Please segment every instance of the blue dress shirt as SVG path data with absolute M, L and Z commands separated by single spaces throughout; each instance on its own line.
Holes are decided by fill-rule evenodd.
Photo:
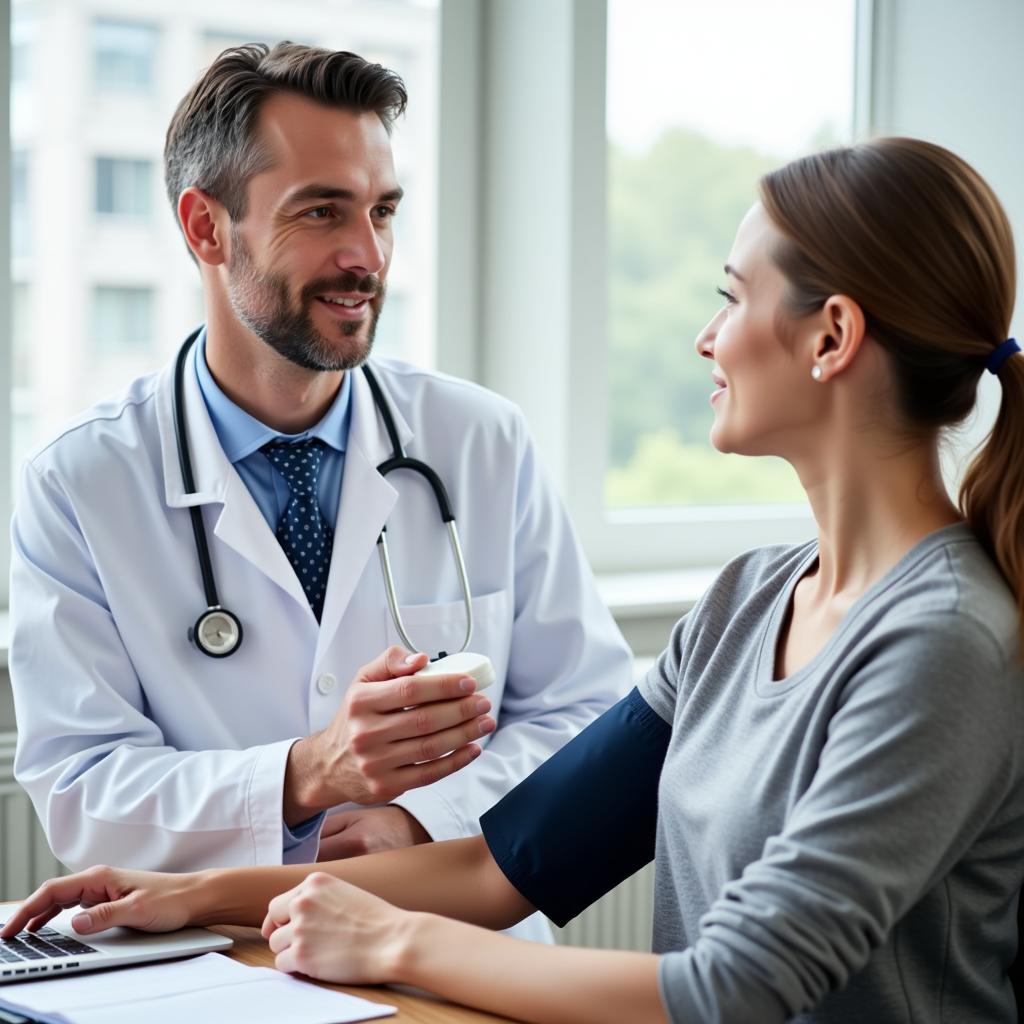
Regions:
M 351 414 L 351 374 L 346 373 L 336 398 L 321 420 L 311 428 L 298 434 L 281 434 L 253 417 L 228 398 L 214 380 L 205 360 L 205 327 L 195 346 L 195 368 L 200 389 L 221 447 L 249 490 L 273 532 L 290 497 L 290 488 L 259 448 L 271 441 L 293 442 L 314 438 L 322 440 L 326 446 L 320 466 L 318 493 L 321 512 L 333 531 L 336 523 Z
M 337 396 L 321 420 L 311 428 L 298 434 L 280 434 L 250 415 L 225 395 L 210 373 L 205 356 L 206 331 L 204 327 L 194 347 L 194 365 L 199 387 L 221 447 L 243 480 L 272 531 L 276 533 L 277 524 L 290 497 L 289 486 L 259 448 L 273 440 L 288 442 L 317 438 L 326 444 L 321 462 L 318 486 L 318 495 L 321 512 L 333 530 L 336 525 L 351 412 L 351 382 L 349 373 L 345 373 Z M 293 850 L 318 831 L 325 815 L 321 814 L 291 829 L 283 822 L 283 849 L 286 863 L 288 851 Z

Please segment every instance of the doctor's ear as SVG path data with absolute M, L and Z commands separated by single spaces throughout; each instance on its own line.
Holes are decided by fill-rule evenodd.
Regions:
M 198 261 L 210 265 L 221 265 L 227 261 L 228 253 L 226 245 L 228 214 L 222 205 L 215 199 L 196 187 L 189 187 L 182 192 L 178 201 L 178 217 L 186 242 Z
M 812 344 L 813 376 L 816 381 L 823 382 L 846 369 L 855 357 L 865 336 L 865 316 L 859 304 L 846 295 L 833 295 L 826 300 L 818 316 Z

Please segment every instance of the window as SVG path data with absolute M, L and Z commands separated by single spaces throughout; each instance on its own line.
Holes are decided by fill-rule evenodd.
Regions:
M 113 214 L 136 217 L 148 217 L 151 213 L 152 178 L 153 164 L 150 160 L 118 159 L 99 157 L 96 161 L 96 189 L 95 210 L 101 214 Z
M 17 467 L 26 451 L 94 401 L 119 392 L 134 376 L 166 365 L 185 337 L 202 319 L 198 272 L 188 255 L 163 190 L 162 152 L 165 130 L 179 101 L 202 71 L 227 46 L 258 39 L 270 43 L 285 39 L 357 52 L 401 54 L 412 103 L 393 133 L 400 177 L 406 192 L 400 215 L 400 237 L 388 283 L 395 300 L 383 313 L 381 347 L 430 367 L 434 362 L 436 266 L 437 98 L 439 11 L 438 0 L 323 0 L 306 4 L 284 4 L 269 0 L 211 0 L 185 7 L 174 0 L 119 5 L 40 3 L 36 0 L 15 0 L 11 5 L 14 70 L 21 79 L 11 105 L 13 273 L 33 298 L 24 304 L 24 335 L 47 340 L 47 358 L 23 359 L 11 464 Z M 86 60 L 68 60 L 64 49 L 69 31 L 85 31 Z M 60 280 L 61 306 L 46 302 L 44 289 L 50 279 Z M 112 13 L 117 7 L 140 11 L 138 22 Z M 28 66 L 46 71 L 27 78 L 22 69 Z M 18 259 L 31 241 L 31 260 Z
M 124 350 L 136 350 L 153 344 L 153 292 L 152 288 L 96 286 L 93 296 L 93 345 L 96 352 L 103 355 L 115 355 Z
M 38 19 L 34 13 L 25 11 L 11 21 L 11 85 L 29 82 L 32 76 L 32 60 L 36 42 Z
M 22 283 L 13 283 L 11 289 L 11 384 L 12 441 L 16 451 L 25 451 L 30 445 L 33 418 L 32 393 L 29 384 L 32 376 L 31 367 L 32 352 L 29 331 L 30 315 L 29 304 L 31 299 L 29 287 Z
M 755 198 L 758 176 L 805 152 L 851 141 L 854 81 L 854 0 L 797 0 L 783 5 L 734 0 L 669 5 L 652 0 L 609 0 L 607 85 L 609 262 L 608 313 L 609 442 L 604 494 L 609 509 L 661 506 L 746 506 L 803 501 L 803 492 L 793 470 L 781 460 L 722 457 L 707 442 L 711 421 L 709 363 L 695 355 L 693 341 L 721 303 L 715 293 L 738 223 Z M 808 39 L 828 39 L 828 46 L 809 46 Z
M 27 154 L 23 151 L 16 151 L 12 154 L 11 167 L 11 254 L 14 259 L 24 258 L 30 254 L 29 211 L 29 171 Z
M 389 288 L 387 298 L 376 326 L 373 354 L 380 356 L 392 356 L 401 357 L 406 353 L 403 341 L 408 332 L 407 316 L 407 302 L 405 296 Z
M 94 78 L 99 89 L 115 91 L 150 91 L 154 82 L 154 67 L 158 36 L 157 28 L 151 25 L 99 19 L 93 23 L 92 30 Z

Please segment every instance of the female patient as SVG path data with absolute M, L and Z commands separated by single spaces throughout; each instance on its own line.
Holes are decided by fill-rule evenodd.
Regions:
M 156 930 L 197 922 L 261 923 L 280 968 L 340 982 L 408 982 L 474 1006 L 536 1022 L 737 1021 L 1015 1021 L 1007 969 L 1016 951 L 1016 900 L 1024 872 L 1024 681 L 1019 652 L 1024 602 L 1024 363 L 1007 337 L 1015 297 L 1012 233 L 997 199 L 970 166 L 940 147 L 909 139 L 889 139 L 808 157 L 767 175 L 727 258 L 722 306 L 695 343 L 714 381 L 712 442 L 720 451 L 782 456 L 796 468 L 815 516 L 818 539 L 804 546 L 757 550 L 735 560 L 676 629 L 657 665 L 633 692 L 484 816 L 483 835 L 325 865 L 222 870 L 177 877 L 99 868 L 45 884 L 7 926 L 39 926 L 63 906 L 83 905 L 75 926 L 87 933 L 116 923 Z M 505 928 L 538 908 L 564 922 L 652 857 L 657 861 L 654 955 L 535 946 L 484 930 Z M 993 434 L 969 470 L 955 506 L 943 486 L 939 463 L 940 434 L 969 415 L 984 371 L 998 375 L 1003 395 Z

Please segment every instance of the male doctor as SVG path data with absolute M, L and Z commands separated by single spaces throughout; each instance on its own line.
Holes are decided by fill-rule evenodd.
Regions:
M 419 476 L 377 473 L 393 448 L 362 371 L 383 304 L 400 192 L 388 135 L 407 98 L 398 76 L 351 54 L 281 44 L 240 47 L 223 53 L 181 102 L 168 131 L 164 161 L 168 193 L 203 283 L 208 321 L 185 357 L 182 399 L 195 486 L 185 487 L 174 431 L 173 366 L 132 383 L 120 397 L 88 411 L 30 457 L 23 471 L 13 528 L 10 670 L 18 722 L 17 777 L 31 797 L 55 854 L 73 870 L 98 862 L 163 870 L 312 861 L 476 833 L 479 815 L 625 692 L 631 678 L 628 650 L 597 594 L 564 512 L 544 475 L 520 414 L 510 403 L 474 385 L 383 358 L 372 363 L 408 454 L 427 462 L 447 485 L 458 521 L 473 600 L 473 650 L 490 656 L 498 679 L 484 697 L 457 675 L 430 681 L 412 677 L 428 658 L 407 658 L 392 624 L 375 543 L 386 522 L 402 618 L 415 645 L 432 656 L 461 647 L 466 618 L 456 566 L 432 493 Z M 188 635 L 206 605 L 189 509 L 200 508 L 220 602 L 241 620 L 242 641 L 229 657 L 209 657 Z

